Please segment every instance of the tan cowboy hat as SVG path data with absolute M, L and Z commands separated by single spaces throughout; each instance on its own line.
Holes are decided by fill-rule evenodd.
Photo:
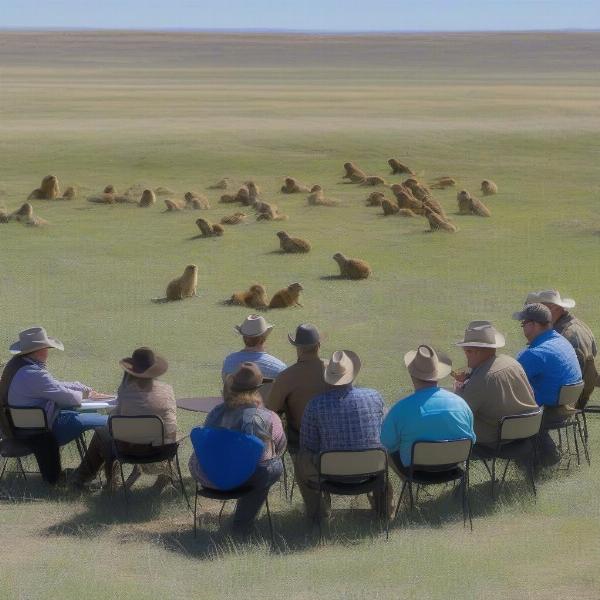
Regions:
M 131 357 L 124 358 L 119 361 L 120 366 L 129 374 L 139 378 L 149 379 L 158 377 L 166 372 L 168 368 L 168 363 L 166 359 L 156 354 L 149 347 L 142 347 L 135 350 Z
M 570 298 L 561 298 L 559 291 L 551 289 L 549 290 L 542 290 L 530 293 L 527 297 L 526 304 L 539 303 L 550 304 L 554 304 L 567 309 L 569 308 L 573 308 L 576 304 L 575 300 Z
M 332 355 L 324 370 L 324 380 L 328 383 L 335 386 L 342 386 L 353 382 L 356 378 L 361 368 L 361 362 L 357 354 L 349 350 L 344 350 L 340 351 L 335 351 Z
M 249 315 L 240 326 L 234 326 L 234 330 L 241 335 L 248 337 L 255 337 L 260 336 L 272 330 L 273 325 L 267 323 L 263 316 L 257 315 Z
M 43 327 L 35 326 L 34 327 L 24 330 L 19 333 L 19 340 L 11 345 L 9 349 L 10 353 L 14 355 L 22 355 L 46 348 L 54 348 L 63 351 L 64 347 L 63 343 L 56 339 L 49 337 Z
M 425 381 L 437 381 L 445 377 L 450 374 L 452 364 L 450 358 L 443 354 L 437 352 L 429 345 L 422 344 L 416 350 L 412 350 L 406 353 L 404 357 L 404 361 L 410 375 L 418 379 Z
M 463 340 L 456 343 L 457 346 L 464 347 L 499 348 L 505 347 L 505 337 L 496 330 L 489 321 L 472 321 L 465 331 Z

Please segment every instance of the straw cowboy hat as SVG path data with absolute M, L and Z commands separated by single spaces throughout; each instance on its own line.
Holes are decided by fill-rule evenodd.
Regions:
M 131 357 L 124 358 L 119 361 L 120 366 L 129 374 L 139 378 L 149 379 L 158 377 L 166 372 L 168 368 L 168 363 L 166 359 L 156 354 L 149 347 L 142 347 L 135 350 Z
M 496 330 L 489 321 L 472 321 L 465 331 L 463 340 L 456 343 L 457 346 L 464 347 L 497 348 L 505 347 L 505 337 Z
M 573 308 L 576 304 L 575 300 L 570 298 L 561 298 L 559 291 L 551 289 L 549 290 L 543 290 L 529 293 L 527 297 L 526 304 L 539 303 L 550 304 L 554 304 L 566 309 Z
M 343 350 L 334 352 L 324 370 L 324 380 L 328 383 L 335 386 L 342 386 L 353 382 L 356 378 L 361 368 L 361 362 L 357 354 L 349 350 Z
M 265 321 L 265 318 L 259 315 L 249 315 L 240 326 L 234 326 L 234 330 L 242 336 L 251 337 L 255 337 L 260 336 L 272 330 L 273 326 Z
M 10 353 L 14 355 L 22 355 L 46 348 L 54 348 L 63 351 L 64 347 L 63 343 L 56 339 L 49 337 L 43 327 L 36 326 L 31 328 L 24 330 L 19 333 L 19 340 L 11 345 L 9 349 Z
M 416 350 L 412 350 L 406 353 L 404 357 L 404 361 L 410 375 L 422 381 L 437 381 L 449 375 L 451 371 L 451 360 L 445 355 L 436 352 L 431 346 L 422 344 Z

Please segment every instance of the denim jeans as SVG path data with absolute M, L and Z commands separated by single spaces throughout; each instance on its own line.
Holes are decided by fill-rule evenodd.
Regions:
M 61 410 L 55 418 L 52 427 L 52 431 L 60 447 L 78 438 L 83 432 L 88 430 L 106 426 L 108 417 L 97 413 L 82 413 L 75 411 L 65 410 Z
M 254 521 L 267 497 L 270 487 L 279 480 L 283 471 L 282 459 L 277 457 L 259 465 L 254 473 L 244 486 L 252 486 L 253 490 L 238 500 L 235 511 L 233 521 L 233 533 L 246 534 L 251 531 Z

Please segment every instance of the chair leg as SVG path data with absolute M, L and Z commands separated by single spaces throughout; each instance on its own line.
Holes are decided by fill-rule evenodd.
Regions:
M 191 509 L 190 503 L 186 489 L 183 481 L 178 455 L 178 450 L 175 454 L 176 467 L 178 475 L 182 493 L 183 496 L 189 509 Z
M 293 500 L 293 496 L 296 482 L 295 481 L 295 473 L 294 471 L 294 475 L 291 480 L 291 484 L 289 500 L 290 504 L 291 504 Z
M 22 461 L 20 457 L 17 457 L 17 463 L 21 474 L 24 480 L 27 481 L 27 479 L 25 471 L 23 466 Z
M 407 486 L 407 480 L 404 480 L 398 500 L 396 508 L 394 515 L 394 520 L 396 519 L 399 511 L 399 508 Z
M 227 501 L 223 501 L 221 508 L 219 512 L 218 519 L 219 526 L 221 526 L 221 521 L 225 506 Z
M 491 496 L 494 501 L 495 498 L 495 485 L 496 479 L 495 475 L 496 457 L 494 457 L 492 461 L 491 478 Z
M 413 494 L 412 481 L 410 480 L 408 480 L 408 485 L 410 504 L 410 510 L 412 511 L 414 508 L 414 501 Z
M 467 462 L 465 473 L 465 480 L 466 484 L 465 487 L 466 501 L 469 520 L 470 526 L 470 531 L 473 531 L 472 515 L 470 499 L 469 482 L 470 484 L 469 465 Z
M 584 422 L 583 429 L 581 423 L 577 415 L 576 418 L 577 430 L 579 434 L 583 449 L 585 457 L 589 467 L 591 464 L 588 445 L 587 426 L 585 419 L 585 412 L 582 413 Z
M 506 462 L 502 477 L 499 483 L 498 488 L 498 496 L 500 495 L 502 487 L 504 483 L 508 468 L 511 462 L 511 459 L 508 459 Z
M 123 466 L 120 460 L 118 461 L 124 494 L 125 502 L 126 512 L 128 515 L 129 509 L 129 502 L 128 493 L 129 493 L 127 488 L 124 475 Z
M 288 495 L 288 480 L 286 462 L 285 457 L 285 453 L 282 457 L 283 475 L 283 483 L 284 495 L 287 501 Z
M 388 472 L 386 467 L 384 479 L 385 481 L 385 485 L 383 497 L 384 507 L 384 512 L 386 535 L 386 541 L 389 540 L 389 526 L 390 516 L 388 510 L 389 506 L 388 499 L 388 494 L 391 490 L 389 482 L 389 477 Z M 392 499 L 393 501 L 393 494 Z
M 265 500 L 266 509 L 268 520 L 270 533 L 271 543 L 271 547 L 272 551 L 275 550 L 275 546 L 274 533 L 271 514 L 270 507 L 269 508 L 268 494 Z
M 529 461 L 528 468 L 528 472 L 531 481 L 534 498 L 536 498 L 537 495 L 535 481 L 535 468 L 534 464 L 535 459 L 533 455 Z
M 322 524 L 321 520 L 322 502 L 322 492 L 321 487 L 319 484 L 318 493 L 318 508 L 317 517 L 319 532 L 319 543 L 322 544 L 323 542 Z
M 587 446 L 588 438 L 588 431 L 586 414 L 585 407 L 582 411 L 583 427 L 585 442 Z
M 578 442 L 577 437 L 577 433 L 576 422 L 574 419 L 572 428 L 577 461 L 577 465 L 580 466 L 580 455 Z
M 198 487 L 197 482 L 195 486 L 194 508 L 193 514 L 194 516 L 194 524 L 193 529 L 195 539 L 197 536 L 197 519 L 198 497 Z

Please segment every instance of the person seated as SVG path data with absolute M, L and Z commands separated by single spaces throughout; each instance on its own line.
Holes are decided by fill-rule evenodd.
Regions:
M 513 319 L 521 321 L 523 333 L 529 343 L 528 347 L 520 351 L 516 358 L 523 368 L 533 389 L 535 400 L 539 406 L 544 406 L 544 414 L 540 444 L 540 460 L 547 464 L 556 463 L 561 457 L 548 431 L 544 431 L 544 426 L 562 422 L 572 414 L 574 407 L 557 405 L 562 386 L 581 383 L 582 375 L 575 351 L 570 343 L 552 328 L 552 316 L 550 310 L 541 303 L 527 304 L 521 311 L 513 313 Z
M 273 379 L 288 366 L 285 363 L 265 351 L 266 340 L 274 326 L 267 323 L 263 316 L 255 315 L 249 315 L 240 326 L 235 326 L 235 331 L 242 336 L 244 343 L 244 349 L 230 354 L 225 358 L 222 368 L 222 377 L 223 381 L 237 370 L 243 362 L 254 362 L 262 372 L 264 378 Z
M 176 442 L 177 432 L 176 403 L 173 388 L 168 384 L 158 380 L 168 369 L 168 361 L 148 347 L 140 347 L 133 352 L 131 357 L 124 358 L 118 362 L 124 373 L 123 378 L 117 392 L 115 407 L 111 414 L 115 416 L 133 416 L 154 415 L 161 418 L 164 428 L 164 444 L 170 444 Z M 107 426 L 96 430 L 84 458 L 74 474 L 72 480 L 75 487 L 83 487 L 85 483 L 94 478 L 104 463 L 106 482 L 107 488 L 116 485 L 113 464 L 115 457 L 111 439 Z M 161 465 L 136 465 L 126 484 L 130 487 L 144 471 L 158 476 L 154 487 L 160 490 L 170 481 L 170 477 L 161 469 Z M 148 454 L 148 446 L 119 442 L 119 449 L 128 454 L 138 454 L 142 457 Z
M 382 396 L 374 389 L 354 387 L 353 383 L 361 370 L 361 362 L 357 354 L 349 350 L 335 351 L 324 369 L 324 380 L 331 386 L 329 390 L 314 397 L 305 408 L 300 429 L 300 448 L 296 463 L 296 477 L 300 481 L 307 517 L 314 520 L 319 516 L 328 516 L 330 512 L 330 499 L 328 493 L 320 500 L 317 488 L 319 453 L 332 450 L 342 451 L 361 450 L 381 447 L 379 435 L 384 413 L 384 402 Z M 392 489 L 389 487 L 370 500 L 373 507 L 379 515 L 383 515 L 386 502 L 390 514 Z
M 475 442 L 476 438 L 473 428 L 473 413 L 465 401 L 455 393 L 439 387 L 438 382 L 451 373 L 451 359 L 437 353 L 431 346 L 423 344 L 405 354 L 404 361 L 413 383 L 414 393 L 399 400 L 390 410 L 385 418 L 381 430 L 381 442 L 387 449 L 392 460 L 392 467 L 401 477 L 408 475 L 412 457 L 412 447 L 415 442 L 422 441 L 454 440 L 468 438 Z
M 575 300 L 568 298 L 562 298 L 558 290 L 541 290 L 528 294 L 526 303 L 539 302 L 548 308 L 551 312 L 552 324 L 555 331 L 563 336 L 574 348 L 582 373 L 585 385 L 576 408 L 581 409 L 586 406 L 594 389 L 598 375 L 595 359 L 597 355 L 597 343 L 589 326 L 575 316 L 568 310 L 576 305 Z
M 522 367 L 514 358 L 504 354 L 497 354 L 496 350 L 505 346 L 505 338 L 487 321 L 473 321 L 466 328 L 463 340 L 455 344 L 463 349 L 469 371 L 456 374 L 455 392 L 467 402 L 474 416 L 474 429 L 477 441 L 475 451 L 479 445 L 496 448 L 498 441 L 500 419 L 506 416 L 531 412 L 537 409 L 532 388 Z
M 62 446 L 78 438 L 83 432 L 106 425 L 107 417 L 99 414 L 81 413 L 71 409 L 80 407 L 84 399 L 102 398 L 106 396 L 79 382 L 66 382 L 55 379 L 46 367 L 51 349 L 64 350 L 64 345 L 59 340 L 49 337 L 44 327 L 36 326 L 19 332 L 19 340 L 11 345 L 9 349 L 13 357 L 3 370 L 0 399 L 6 412 L 7 407 L 40 407 L 46 412 L 48 426 L 55 441 L 46 436 L 46 447 L 50 454 L 44 457 L 44 450 L 36 451 L 42 474 L 47 481 L 56 482 L 60 471 L 60 460 L 57 448 L 52 448 L 53 445 Z M 4 425 L 3 430 L 8 427 Z
M 245 536 L 251 533 L 255 519 L 266 499 L 272 485 L 278 481 L 283 471 L 282 456 L 286 448 L 286 439 L 281 421 L 277 414 L 263 406 L 261 397 L 258 391 L 263 382 L 263 376 L 257 364 L 250 362 L 243 362 L 236 371 L 226 379 L 223 390 L 224 402 L 212 409 L 205 419 L 204 427 L 232 429 L 255 436 L 264 442 L 265 446 L 263 454 L 252 476 L 243 484 L 253 489 L 238 500 L 233 519 L 233 534 Z M 192 477 L 204 487 L 213 488 L 217 487 L 204 475 L 195 452 L 189 459 L 189 467 Z

